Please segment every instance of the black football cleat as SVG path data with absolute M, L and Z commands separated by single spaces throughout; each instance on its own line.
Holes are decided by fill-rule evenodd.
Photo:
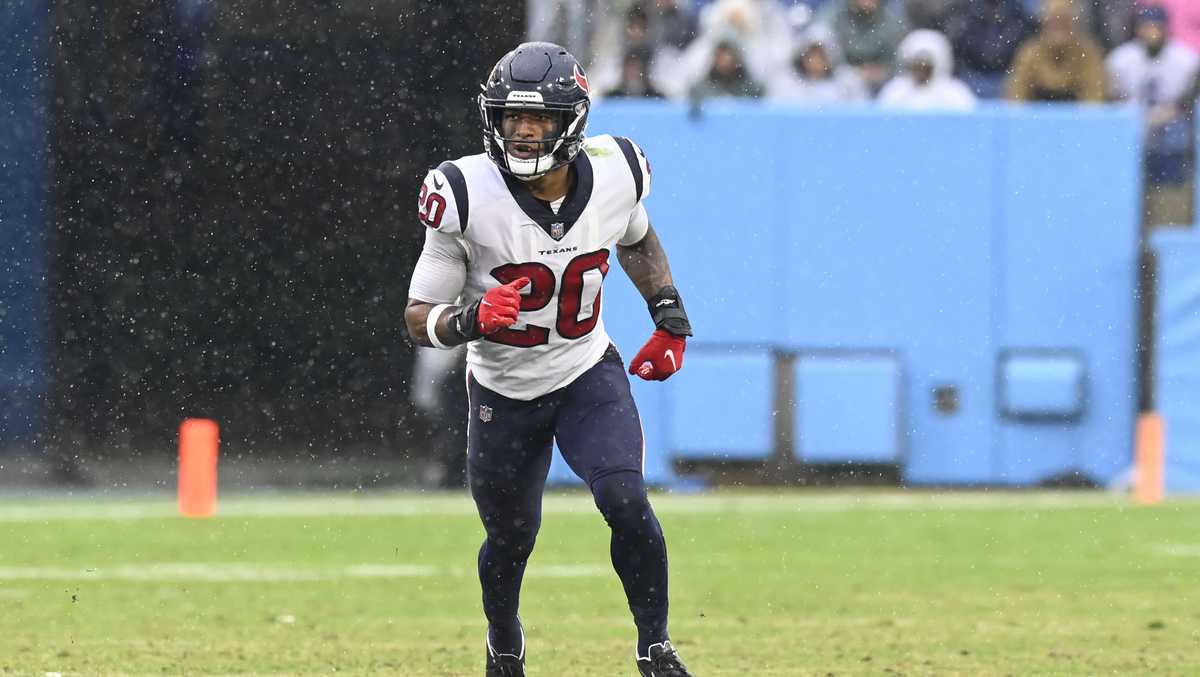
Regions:
M 520 655 L 498 653 L 491 647 L 490 640 L 487 644 L 487 656 L 485 677 L 525 677 L 524 664 L 524 648 L 523 643 Z
M 637 657 L 637 664 L 641 677 L 693 677 L 681 660 L 678 653 L 668 640 L 658 644 L 650 645 L 647 657 Z

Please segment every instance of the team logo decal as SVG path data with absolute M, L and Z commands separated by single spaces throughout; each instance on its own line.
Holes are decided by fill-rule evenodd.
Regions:
M 585 95 L 590 93 L 588 81 L 586 76 L 577 64 L 573 66 L 573 71 L 574 79 L 578 87 L 583 91 Z
M 565 225 L 561 222 L 557 222 L 550 225 L 550 233 L 551 237 L 557 240 L 561 239 L 565 233 Z
M 492 408 L 486 405 L 480 405 L 479 410 L 479 417 L 481 421 L 485 423 L 491 421 L 493 416 L 493 412 Z

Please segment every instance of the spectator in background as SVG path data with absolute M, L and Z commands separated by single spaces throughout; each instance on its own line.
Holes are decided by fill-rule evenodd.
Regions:
M 650 80 L 649 73 L 652 54 L 650 50 L 644 47 L 629 49 L 625 56 L 622 69 L 622 79 L 618 86 L 605 92 L 603 96 L 607 98 L 662 98 L 663 94 L 656 89 Z
M 856 67 L 872 92 L 876 92 L 892 74 L 898 45 L 907 32 L 903 21 L 879 0 L 837 0 L 824 6 L 817 15 L 817 21 L 828 24 L 838 40 L 838 45 L 850 65 Z
M 959 20 L 966 10 L 966 6 L 976 4 L 979 0 L 912 0 L 905 0 L 904 5 L 908 26 L 912 29 L 925 29 L 934 30 L 945 34 L 953 23 Z
M 1007 98 L 1019 102 L 1052 101 L 1102 102 L 1105 98 L 1105 73 L 1102 50 L 1090 36 L 1080 34 L 1075 27 L 1078 20 L 1076 7 L 1071 0 L 1046 0 L 1041 30 L 1020 48 L 1010 77 L 1006 84 Z
M 1192 199 L 1190 183 L 1193 128 L 1190 116 L 1192 90 L 1200 64 L 1200 57 L 1178 40 L 1168 37 L 1168 13 L 1162 6 L 1150 6 L 1139 10 L 1135 24 L 1135 38 L 1114 50 L 1107 59 L 1110 92 L 1113 99 L 1133 103 L 1144 109 L 1147 127 L 1145 146 L 1145 201 L 1144 226 L 1192 223 L 1191 205 Z
M 761 97 L 764 93 L 764 87 L 750 75 L 746 67 L 740 50 L 735 42 L 726 40 L 718 43 L 713 53 L 711 68 L 706 76 L 690 88 L 689 96 L 695 101 L 713 97 Z
M 870 99 L 870 94 L 865 83 L 855 70 L 842 62 L 836 39 L 828 27 L 818 24 L 808 28 L 799 39 L 790 68 L 781 72 L 771 80 L 768 88 L 770 97 L 777 100 L 806 105 L 817 106 L 861 102 Z
M 669 82 L 673 84 L 687 82 L 679 77 L 679 65 L 688 46 L 693 43 L 699 30 L 699 25 L 696 15 L 676 0 L 654 0 L 651 4 L 649 29 L 651 42 L 654 46 L 654 51 L 650 66 L 649 76 L 663 96 L 685 94 L 681 86 L 676 84 L 677 90 L 673 92 L 667 92 L 660 83 Z
M 593 36 L 592 25 L 593 0 L 526 0 L 526 31 L 527 41 L 546 41 L 568 46 L 581 62 L 589 63 L 592 56 L 591 44 Z
M 778 72 L 787 68 L 791 55 L 792 37 L 786 13 L 776 0 L 718 0 L 702 10 L 700 21 L 700 34 L 669 68 L 655 69 L 655 83 L 669 96 L 691 94 L 688 88 L 679 89 L 679 83 L 696 83 L 707 77 L 711 69 L 718 46 L 723 43 L 736 45 L 749 78 L 759 83 L 768 81 Z
M 1134 17 L 1139 3 L 1135 0 L 1083 0 L 1084 8 L 1081 17 L 1083 21 L 1082 28 L 1092 35 L 1107 53 L 1111 50 L 1133 38 Z
M 656 46 L 650 31 L 650 18 L 643 4 L 635 3 L 629 9 L 625 16 L 624 35 L 624 45 L 626 50 L 641 48 L 653 50 Z
M 588 75 L 594 91 L 603 92 L 621 87 L 626 58 L 631 50 L 649 54 L 647 77 L 657 89 L 667 95 L 680 96 L 686 94 L 686 84 L 674 85 L 680 79 L 678 64 L 682 52 L 695 38 L 698 23 L 695 16 L 684 0 L 614 0 L 599 5 L 589 16 L 594 25 L 594 57 L 588 67 Z M 664 85 L 675 86 L 669 92 L 664 90 Z M 696 72 L 702 72 L 707 66 L 706 62 Z
M 964 83 L 953 76 L 953 57 L 949 40 L 937 31 L 923 29 L 912 32 L 903 40 L 898 49 L 900 63 L 905 70 L 887 83 L 879 93 L 880 105 L 890 108 L 914 110 L 969 110 L 975 107 L 976 97 Z
M 653 68 L 655 45 L 651 40 L 649 18 L 642 4 L 636 2 L 624 13 L 620 39 L 616 43 L 599 54 L 594 64 L 589 68 L 588 77 L 593 89 L 601 92 L 620 87 L 623 77 L 625 56 L 633 50 L 649 54 L 649 67 Z
M 976 0 L 970 3 L 960 21 L 954 23 L 949 29 L 962 78 L 979 98 L 999 98 L 1003 95 L 1004 81 L 1019 49 L 1037 30 L 1037 24 L 1020 0 Z
M 1196 0 L 1157 0 L 1156 4 L 1161 6 L 1167 11 L 1170 18 L 1170 36 L 1188 47 L 1195 52 L 1200 53 L 1200 3 Z
M 698 22 L 695 16 L 677 0 L 653 0 L 649 8 L 651 42 L 659 48 L 682 50 L 695 38 L 698 32 Z

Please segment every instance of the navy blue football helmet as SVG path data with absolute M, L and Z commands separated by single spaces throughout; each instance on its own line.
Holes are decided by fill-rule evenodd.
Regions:
M 491 71 L 486 82 L 481 85 L 483 91 L 478 100 L 482 124 L 485 151 L 501 170 L 519 179 L 532 180 L 573 161 L 580 151 L 583 142 L 590 105 L 588 80 L 577 59 L 561 46 L 546 42 L 528 42 L 520 45 L 502 57 Z M 536 157 L 524 158 L 512 154 L 509 144 L 519 140 L 504 137 L 502 118 L 505 110 L 528 109 L 549 112 L 557 116 L 555 129 L 551 136 L 538 140 L 521 140 L 522 143 L 538 144 Z

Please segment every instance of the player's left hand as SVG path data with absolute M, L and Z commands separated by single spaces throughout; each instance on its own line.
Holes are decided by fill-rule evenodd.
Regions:
M 682 368 L 686 337 L 675 335 L 661 329 L 655 331 L 647 342 L 631 361 L 628 373 L 636 375 L 645 380 L 664 381 Z

